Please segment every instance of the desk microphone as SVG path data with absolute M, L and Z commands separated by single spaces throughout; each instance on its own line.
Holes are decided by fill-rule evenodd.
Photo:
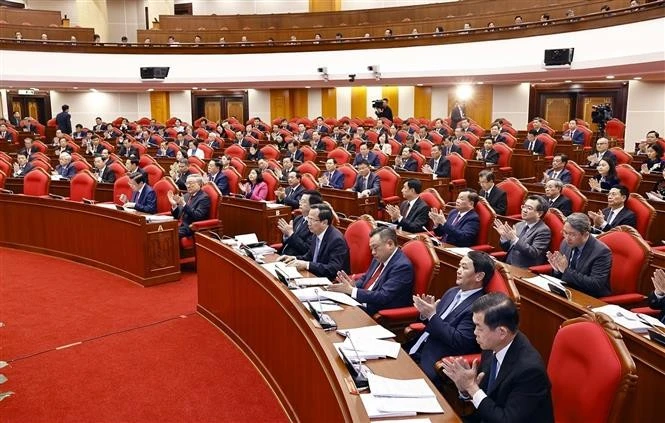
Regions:
M 318 321 L 325 330 L 329 330 L 333 329 L 337 327 L 336 322 L 328 315 L 323 312 L 322 304 L 320 299 L 319 290 L 318 288 L 315 288 L 314 291 L 317 297 L 317 301 L 319 306 L 319 312 L 317 313 L 318 317 Z
M 436 235 L 425 227 L 426 226 L 422 226 L 422 228 L 429 236 L 434 246 L 439 246 L 442 244 L 441 243 Z
M 346 331 L 345 334 L 346 337 L 349 341 L 350 342 L 357 360 L 358 365 L 357 370 L 356 368 L 358 374 L 361 374 L 362 368 L 361 360 L 358 352 L 353 342 L 349 331 Z

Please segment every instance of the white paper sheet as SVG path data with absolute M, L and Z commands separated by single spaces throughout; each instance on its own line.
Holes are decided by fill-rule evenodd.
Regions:
M 390 331 L 379 325 L 373 325 L 364 327 L 348 329 L 338 329 L 337 332 L 344 336 L 350 336 L 354 339 L 363 338 L 386 339 L 395 337 L 396 335 Z

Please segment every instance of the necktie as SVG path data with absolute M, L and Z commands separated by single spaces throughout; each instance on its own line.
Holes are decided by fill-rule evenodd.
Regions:
M 496 379 L 497 372 L 498 366 L 498 361 L 495 354 L 493 354 L 490 369 L 489 377 L 487 385 L 487 391 L 488 393 L 491 389 Z
M 443 320 L 458 306 L 461 301 L 461 296 L 462 291 L 460 289 L 457 293 L 449 307 L 444 310 L 439 317 Z M 413 354 L 418 351 L 421 345 L 427 340 L 429 336 L 429 332 L 425 331 L 423 333 L 409 351 L 409 354 Z
M 529 144 L 528 150 L 533 151 L 534 143 L 534 141 L 531 141 Z
M 437 159 L 438 160 L 434 161 L 434 165 L 433 169 L 435 172 L 438 167 L 439 160 Z
M 411 202 L 408 202 L 406 206 L 406 209 L 403 215 L 403 218 L 406 218 L 408 215 L 411 209 Z
M 365 177 L 364 180 L 363 186 L 363 190 L 367 190 L 368 188 L 368 177 Z
M 576 247 L 574 247 L 571 252 L 571 254 L 569 262 L 569 267 L 572 269 L 576 269 L 577 262 L 579 257 L 579 249 Z
M 549 203 L 551 207 L 553 205 L 555 200 L 553 199 L 549 199 Z
M 458 213 L 454 220 L 452 224 L 453 226 L 457 225 L 458 221 L 459 222 L 461 218 L 461 213 Z
M 487 199 L 489 196 L 489 191 L 485 191 L 485 198 Z
M 321 240 L 318 236 L 314 239 L 316 239 L 315 251 L 314 251 L 312 263 L 317 263 L 318 257 L 321 241 Z
M 611 225 L 613 221 L 616 216 L 616 214 L 614 210 L 611 210 L 608 216 L 607 223 L 608 226 L 612 226 Z
M 370 289 L 375 283 L 381 274 L 384 268 L 384 264 L 380 263 L 375 270 L 371 277 L 366 282 L 363 287 L 363 289 Z
M 552 179 L 557 179 L 558 175 L 558 172 L 553 172 L 552 177 Z
M 518 237 L 521 237 L 527 234 L 530 229 L 530 227 L 529 225 L 525 225 L 522 229 Z

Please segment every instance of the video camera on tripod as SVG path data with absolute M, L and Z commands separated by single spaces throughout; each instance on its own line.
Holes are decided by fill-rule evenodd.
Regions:
M 612 109 L 610 103 L 604 103 L 606 104 L 593 105 L 591 114 L 592 122 L 597 124 L 601 135 L 604 135 L 605 128 L 606 124 L 612 117 Z

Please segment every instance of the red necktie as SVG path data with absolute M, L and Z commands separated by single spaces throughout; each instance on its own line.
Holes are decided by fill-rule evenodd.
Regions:
M 380 263 L 380 264 L 375 270 L 371 277 L 365 284 L 362 289 L 369 289 L 376 281 L 381 274 L 384 267 L 384 263 Z

